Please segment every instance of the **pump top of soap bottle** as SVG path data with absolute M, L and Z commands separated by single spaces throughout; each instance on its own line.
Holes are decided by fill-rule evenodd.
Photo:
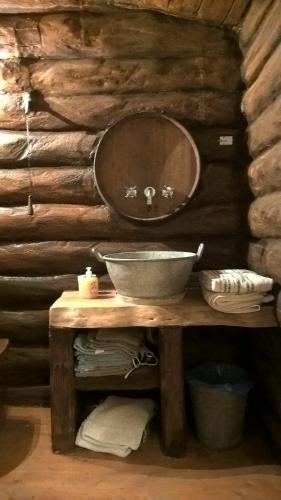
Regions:
M 89 278 L 94 276 L 92 273 L 91 267 L 86 267 L 86 269 L 85 276 Z

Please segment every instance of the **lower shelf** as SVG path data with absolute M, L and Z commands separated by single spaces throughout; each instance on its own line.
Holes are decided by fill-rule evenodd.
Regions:
M 130 374 L 126 380 L 123 376 L 90 377 L 75 377 L 75 388 L 80 391 L 101 390 L 145 390 L 158 388 L 160 384 L 159 370 L 158 367 L 141 367 Z

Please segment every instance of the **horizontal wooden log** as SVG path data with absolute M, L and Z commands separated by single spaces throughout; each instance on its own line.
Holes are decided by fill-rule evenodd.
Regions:
M 48 310 L 0 310 L 0 317 L 1 327 L 0 334 L 1 338 L 5 337 L 10 339 L 13 343 L 26 344 L 48 344 Z
M 88 96 L 46 97 L 41 101 L 33 103 L 33 110 L 28 115 L 29 129 L 34 130 L 69 130 L 85 128 L 94 130 L 106 128 L 110 123 L 131 113 L 143 111 L 163 112 L 178 120 L 186 120 L 191 124 L 208 125 L 231 125 L 240 120 L 239 94 L 205 91 L 188 93 L 178 92 L 163 92 L 156 94 L 118 95 L 92 95 Z M 5 94 L 0 101 L 0 128 L 26 130 L 26 118 L 22 110 L 23 94 Z M 227 108 L 229 113 L 224 113 Z
M 13 387 L 9 387 L 5 388 L 4 395 L 4 400 L 5 404 L 12 406 L 23 406 L 27 407 L 36 406 L 46 407 L 50 406 L 50 389 L 49 385 L 33 385 L 31 386 Z
M 10 307 L 15 307 L 15 305 L 19 308 L 25 307 L 29 309 L 36 307 L 49 305 L 59 297 L 64 290 L 77 290 L 77 274 L 69 274 L 67 275 L 39 276 L 34 277 L 22 276 L 0 276 L 0 300 L 2 308 Z M 24 254 L 24 245 L 22 245 L 22 254 Z M 100 277 L 98 281 L 102 281 Z M 0 255 L 1 253 L 1 246 L 0 248 Z
M 281 94 L 252 124 L 248 129 L 248 143 L 250 152 L 253 157 L 257 157 L 260 153 L 266 149 L 268 149 L 277 142 L 280 138 L 281 116 Z
M 246 14 L 243 20 L 239 29 L 239 46 L 244 53 L 252 38 L 254 38 L 265 14 L 269 8 L 272 3 L 272 0 L 255 0 L 251 2 Z
M 277 238 L 281 237 L 281 191 L 271 193 L 258 198 L 251 204 L 249 212 L 249 224 L 253 235 L 259 238 Z
M 33 347 L 10 347 L 7 355 L 0 369 L 0 377 L 5 380 L 5 386 L 13 386 L 40 385 L 48 385 L 49 381 L 49 349 L 46 347 Z
M 59 59 L 89 57 L 103 58 L 126 57 L 130 58 L 133 53 L 135 57 L 174 57 L 178 55 L 193 55 L 205 53 L 218 55 L 228 53 L 230 42 L 224 31 L 217 28 L 194 23 L 183 22 L 175 18 L 159 16 L 149 12 L 132 12 L 123 10 L 108 14 L 68 13 L 30 17 L 22 16 L 8 16 L 0 18 L 1 34 L 4 43 L 0 51 L 1 58 L 13 58 L 18 56 L 32 58 L 42 57 Z
M 281 77 L 280 73 L 281 59 L 281 46 L 278 46 L 264 66 L 258 77 L 244 95 L 242 102 L 242 109 L 246 116 L 248 123 L 252 123 L 272 102 L 279 94 L 281 90 Z
M 72 290 L 77 289 L 77 275 L 83 272 L 87 263 L 99 274 L 105 271 L 105 267 L 97 262 L 93 257 L 91 247 L 97 246 L 102 253 L 112 253 L 121 251 L 150 250 L 161 248 L 172 249 L 184 251 L 196 251 L 202 238 L 191 238 L 165 241 L 165 243 L 155 242 L 142 242 L 118 241 L 91 243 L 88 252 L 83 248 L 88 242 L 48 242 L 13 244 L 0 245 L 0 273 L 10 273 L 12 276 L 0 276 L 0 296 L 2 307 L 9 307 L 13 304 L 31 307 L 35 304 L 48 304 L 53 301 L 65 290 Z M 203 256 L 198 265 L 204 268 L 215 268 L 220 266 L 241 267 L 245 266 L 245 261 L 247 246 L 247 241 L 242 239 L 228 238 L 203 238 L 206 245 Z M 76 273 L 76 274 L 45 276 L 55 271 Z M 99 277 L 100 283 L 103 287 L 103 277 Z M 26 274 L 32 275 L 27 278 Z M 35 274 L 40 276 L 31 276 Z
M 91 205 L 101 204 L 102 202 L 95 187 L 92 168 L 66 167 L 57 168 L 53 167 L 47 167 L 45 168 L 32 168 L 32 170 L 27 168 L 15 169 L 0 169 L 0 199 L 3 204 L 24 204 L 27 200 L 28 194 L 33 193 L 32 198 L 35 203 L 68 203 L 73 204 L 80 203 Z
M 1 13 L 6 14 L 31 13 L 44 13 L 64 11 L 77 11 L 86 10 L 94 12 L 98 12 L 104 10 L 109 5 L 118 7 L 153 10 L 188 19 L 198 19 L 219 24 L 223 22 L 227 24 L 234 25 L 238 23 L 249 1 L 241 0 L 227 0 L 223 3 L 219 0 L 187 0 L 171 0 L 168 2 L 164 0 L 107 0 L 106 5 L 98 0 L 65 0 L 61 1 L 48 0 L 43 2 L 38 0 L 33 1 L 29 0 L 4 0 L 1 4 Z
M 164 91 L 212 89 L 230 92 L 235 90 L 240 86 L 239 63 L 238 59 L 229 50 L 229 54 L 223 55 L 219 58 L 207 54 L 191 58 L 155 59 L 101 60 L 87 59 L 56 61 L 41 61 L 28 66 L 32 88 L 46 96 L 56 95 L 63 96 L 138 92 L 155 92 Z M 8 70 L 12 63 L 8 61 L 2 84 L 8 86 L 2 89 L 9 93 L 11 88 L 16 92 L 14 83 L 15 77 L 13 72 Z M 231 72 L 233 78 L 228 78 Z M 5 60 L 2 64 L 5 68 Z M 20 72 L 19 77 L 23 77 Z M 19 78 L 19 83 L 23 84 Z
M 4 244 L 0 246 L 0 272 L 4 274 L 32 276 L 36 275 L 46 275 L 54 273 L 81 273 L 84 269 L 85 265 L 93 265 L 92 249 L 98 241 L 47 241 L 45 242 Z M 104 265 L 97 262 L 94 269 L 96 273 L 101 273 L 104 269 Z M 67 235 L 70 236 L 71 232 Z
M 9 204 L 20 205 L 27 202 L 27 197 L 32 189 L 32 198 L 34 203 L 62 203 L 96 205 L 102 203 L 94 184 L 92 167 L 87 168 L 79 167 L 46 167 L 44 168 L 32 168 L 31 172 L 28 168 L 14 169 L 0 169 L 0 199 L 2 204 Z M 218 163 L 202 164 L 201 178 L 191 206 L 198 206 L 211 202 L 218 203 L 236 200 L 244 200 L 250 197 L 247 182 L 246 171 L 230 163 Z
M 272 277 L 276 282 L 281 284 L 281 239 L 263 239 L 258 241 L 251 243 L 249 247 L 248 261 L 250 268 L 259 273 L 263 275 Z
M 54 205 L 50 204 L 40 205 L 33 205 L 34 215 L 28 215 L 28 206 L 11 208 L 0 207 L 0 240 L 13 240 L 22 241 L 27 239 L 36 241 L 66 239 L 70 236 L 74 239 L 107 238 L 116 239 L 121 238 L 141 240 L 155 238 L 166 238 L 197 235 L 231 235 L 238 231 L 242 234 L 247 230 L 246 218 L 247 207 L 238 203 L 220 205 L 212 204 L 198 208 L 187 209 L 170 219 L 160 224 L 154 224 L 140 228 L 138 224 L 126 220 L 111 213 L 105 206 L 93 207 L 82 205 Z
M 258 76 L 268 58 L 280 41 L 281 25 L 280 4 L 279 0 L 275 0 L 269 10 L 266 14 L 257 32 L 256 33 L 252 43 L 246 51 L 242 67 L 242 74 L 248 86 Z
M 260 196 L 276 191 L 281 191 L 281 140 L 277 144 L 257 158 L 250 166 L 248 172 L 248 176 L 251 189 L 255 196 Z
M 30 147 L 31 153 L 31 162 L 32 166 L 46 165 L 47 166 L 59 164 L 64 165 L 73 165 L 78 164 L 89 165 L 93 163 L 88 156 L 93 152 L 97 134 L 84 132 L 34 132 L 30 135 L 31 141 Z M 217 160 L 226 160 L 233 159 L 239 152 L 242 147 L 242 141 L 239 130 L 226 127 L 203 127 L 193 128 L 189 129 L 197 145 L 200 155 L 210 161 Z M 27 159 L 29 152 L 27 145 L 26 136 L 25 132 L 1 131 L 0 138 L 0 163 L 3 167 L 10 166 L 27 166 Z M 232 139 L 232 144 L 228 145 L 220 145 L 220 137 L 229 135 Z

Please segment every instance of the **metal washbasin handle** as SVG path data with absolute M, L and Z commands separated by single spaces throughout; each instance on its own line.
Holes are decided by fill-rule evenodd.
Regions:
M 105 261 L 102 254 L 95 248 L 94 247 L 93 252 L 94 254 L 96 259 L 100 262 L 103 262 L 104 264 Z
M 196 261 L 199 261 L 202 256 L 204 249 L 204 243 L 200 243 L 200 244 L 197 251 L 196 256 Z

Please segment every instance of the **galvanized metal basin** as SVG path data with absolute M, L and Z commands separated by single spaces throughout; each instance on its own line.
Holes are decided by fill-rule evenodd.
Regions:
M 201 256 L 205 245 L 201 243 L 198 249 L 197 253 L 173 251 L 147 251 L 125 252 L 102 255 L 95 250 L 95 254 L 98 260 L 105 262 L 109 275 L 118 294 L 125 300 L 132 302 L 141 304 L 158 303 L 170 303 L 179 301 L 183 297 L 188 280 L 194 264 Z

